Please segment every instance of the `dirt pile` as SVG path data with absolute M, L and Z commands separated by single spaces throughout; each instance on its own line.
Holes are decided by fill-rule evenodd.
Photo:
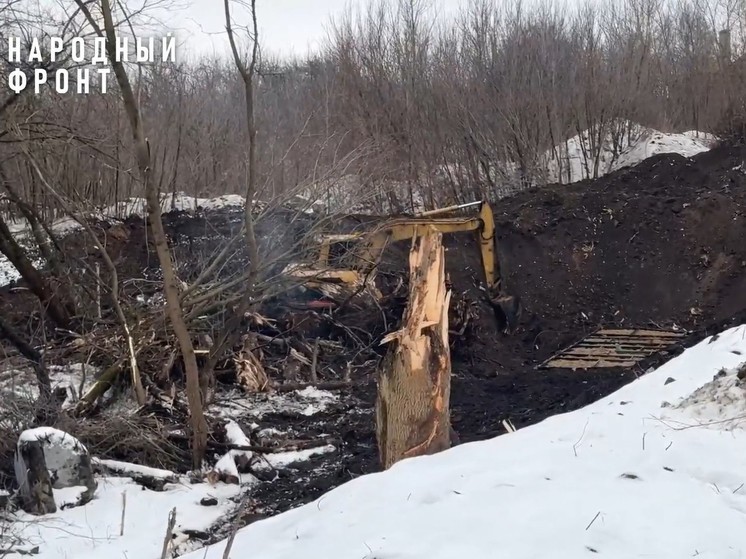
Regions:
M 509 286 L 521 295 L 535 319 L 526 324 L 526 331 L 537 338 L 535 354 L 529 355 L 527 362 L 543 360 L 572 333 L 593 329 L 602 324 L 669 327 L 675 324 L 691 330 L 725 319 L 746 306 L 746 246 L 743 242 L 746 226 L 744 215 L 746 200 L 746 155 L 741 148 L 719 148 L 691 159 L 675 155 L 660 155 L 598 180 L 528 191 L 497 204 L 499 242 Z

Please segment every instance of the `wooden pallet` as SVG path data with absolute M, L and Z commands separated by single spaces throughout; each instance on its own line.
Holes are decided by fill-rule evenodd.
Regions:
M 670 347 L 687 334 L 682 332 L 646 329 L 601 329 L 552 357 L 540 365 L 540 368 L 557 368 L 572 369 L 611 368 L 617 367 L 626 368 L 636 364 L 643 359 Z

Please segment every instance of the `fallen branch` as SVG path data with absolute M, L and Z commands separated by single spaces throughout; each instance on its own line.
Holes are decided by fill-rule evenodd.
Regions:
M 279 446 L 245 445 L 239 445 L 228 443 L 223 443 L 212 440 L 208 441 L 208 446 L 212 449 L 222 453 L 233 450 L 253 452 L 263 454 L 270 454 L 295 451 L 304 450 L 331 445 L 337 446 L 342 443 L 340 440 L 332 437 L 324 437 L 319 439 L 304 441 L 293 441 L 292 443 Z M 176 440 L 189 440 L 187 436 L 180 433 L 170 433 L 169 438 Z
M 114 477 L 121 476 L 130 478 L 136 483 L 152 490 L 159 491 L 163 491 L 165 485 L 170 483 L 174 484 L 179 482 L 179 477 L 174 473 L 167 470 L 145 467 L 134 464 L 109 460 L 102 460 L 94 458 L 92 461 L 95 471 L 98 473 Z
M 314 343 L 311 364 L 311 382 L 317 385 L 318 381 L 317 371 L 319 348 L 319 338 L 316 338 Z
M 100 375 L 96 381 L 81 398 L 76 407 L 75 414 L 82 414 L 89 410 L 95 403 L 113 384 L 117 376 L 122 372 L 125 358 L 121 358 L 110 366 Z
M 285 338 L 274 337 L 263 334 L 256 334 L 256 340 L 269 344 L 281 346 L 294 346 L 293 342 Z M 318 343 L 319 347 L 338 351 L 344 349 L 344 346 L 338 342 L 327 340 L 318 339 Z

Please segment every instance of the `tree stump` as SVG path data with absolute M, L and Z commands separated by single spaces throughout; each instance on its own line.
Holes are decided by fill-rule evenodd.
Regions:
M 78 502 L 80 506 L 93 498 L 97 485 L 94 476 L 89 453 L 82 443 L 70 435 L 62 431 L 48 427 L 25 430 L 19 437 L 15 459 L 15 473 L 26 511 L 33 514 L 44 514 L 57 511 L 52 489 L 59 489 L 71 487 L 84 487 Z
M 23 502 L 23 507 L 26 512 L 36 515 L 42 515 L 56 512 L 57 508 L 55 503 L 51 479 L 47 467 L 42 442 L 37 440 L 30 440 L 26 441 L 19 441 L 15 458 L 15 472 Z
M 448 336 L 448 313 L 450 293 L 446 288 L 444 270 L 444 253 L 441 234 L 430 228 L 423 236 L 415 239 L 409 257 L 410 272 L 409 303 L 404 315 L 401 329 L 386 336 L 382 342 L 391 344 L 379 372 L 376 408 L 377 436 L 381 464 L 385 469 L 404 458 L 435 453 L 451 447 L 451 431 L 449 411 L 451 366 Z

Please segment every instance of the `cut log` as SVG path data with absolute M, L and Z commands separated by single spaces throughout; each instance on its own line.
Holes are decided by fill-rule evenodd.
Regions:
M 156 491 L 164 491 L 167 484 L 175 484 L 179 483 L 179 476 L 171 471 L 147 467 L 135 464 L 118 461 L 93 458 L 92 463 L 94 470 L 98 473 L 113 477 L 129 477 L 136 483 L 146 488 Z
M 444 253 L 441 234 L 430 228 L 422 237 L 414 240 L 409 259 L 410 269 L 409 303 L 404 315 L 401 329 L 386 336 L 382 342 L 391 344 L 379 372 L 376 412 L 376 431 L 381 464 L 385 469 L 404 458 L 435 453 L 450 447 L 451 431 L 449 411 L 451 366 L 448 336 L 448 312 L 450 293 L 446 288 L 444 273 Z

